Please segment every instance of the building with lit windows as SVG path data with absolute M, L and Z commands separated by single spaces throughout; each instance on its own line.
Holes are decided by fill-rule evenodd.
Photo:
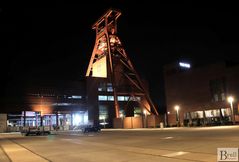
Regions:
M 114 101 L 114 97 L 113 92 L 112 83 L 106 81 L 108 80 L 104 78 L 87 78 L 87 89 L 88 107 L 89 121 L 90 121 L 95 124 L 99 124 L 106 128 L 113 127 L 113 121 L 115 117 Z M 142 112 L 139 104 L 138 101 L 144 101 L 145 99 L 143 95 L 141 94 L 136 95 L 138 96 L 130 96 L 128 92 L 126 91 L 127 92 L 118 93 L 117 99 L 119 103 L 120 111 L 119 109 L 120 117 L 127 117 L 129 116 L 138 117 L 142 115 Z M 125 105 L 130 106 L 133 108 L 128 109 Z
M 96 33 L 96 38 L 95 43 L 86 73 L 86 81 L 75 85 L 65 83 L 57 87 L 50 87 L 47 85 L 32 87 L 23 95 L 26 96 L 25 105 L 21 105 L 20 112 L 16 118 L 14 123 L 14 115 L 8 115 L 8 120 L 11 125 L 12 123 L 22 126 L 40 126 L 44 125 L 51 126 L 62 126 L 65 130 L 65 127 L 76 126 L 86 124 L 92 124 L 96 125 L 100 124 L 105 127 L 124 128 L 129 128 L 156 127 L 160 119 L 158 111 L 151 99 L 149 94 L 147 85 L 139 76 L 123 46 L 117 34 L 117 21 L 122 12 L 114 9 L 109 9 L 93 24 L 92 28 Z
M 60 82 L 40 81 L 32 81 L 32 83 L 25 86 L 22 94 L 24 97 L 20 101 L 12 103 L 7 103 L 8 110 L 7 111 L 7 120 L 9 126 L 15 126 L 19 127 L 24 126 L 47 126 L 54 127 L 58 126 L 62 129 L 70 129 L 74 126 L 88 124 L 88 116 L 86 92 L 86 85 L 85 81 L 64 81 Z
M 9 131 L 17 129 L 20 127 L 48 126 L 52 129 L 59 126 L 59 129 L 66 130 L 73 129 L 81 126 L 88 125 L 99 124 L 103 127 L 108 128 L 113 127 L 113 119 L 115 118 L 114 105 L 114 98 L 112 84 L 106 81 L 108 79 L 100 78 L 87 78 L 86 80 L 78 81 L 48 81 L 38 80 L 36 81 L 32 80 L 30 85 L 29 83 L 22 87 L 22 92 L 15 97 L 12 97 L 6 104 L 6 110 L 4 110 L 0 113 L 6 113 L 7 117 L 7 123 Z M 141 116 L 142 114 L 138 101 L 144 100 L 144 97 L 139 94 L 133 97 L 128 95 L 130 93 L 119 93 L 117 98 L 120 106 L 120 117 L 135 116 L 133 117 Z M 17 88 L 12 85 L 8 90 L 9 94 Z M 127 109 L 124 107 L 127 103 L 134 107 L 132 109 Z M 19 96 L 24 96 L 20 98 Z
M 176 62 L 165 66 L 164 69 L 165 94 L 166 98 L 167 114 L 167 120 L 169 125 L 182 125 L 187 126 L 191 125 L 195 126 L 204 125 L 217 125 L 234 123 L 239 122 L 238 110 L 239 92 L 239 64 L 230 62 L 222 62 L 224 61 L 210 64 L 198 66 L 192 66 L 188 63 L 180 62 Z M 229 96 L 232 96 L 231 104 L 228 100 Z

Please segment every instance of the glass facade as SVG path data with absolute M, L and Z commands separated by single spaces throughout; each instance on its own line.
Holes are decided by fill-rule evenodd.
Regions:
M 118 101 L 140 101 L 141 99 L 141 97 L 137 96 L 136 97 L 122 96 L 117 96 Z M 110 95 L 99 95 L 98 97 L 98 101 L 114 101 L 114 96 Z
M 184 125 L 186 125 L 187 127 L 188 124 L 196 126 L 207 125 L 217 125 L 226 124 L 231 122 L 231 113 L 230 108 L 223 108 L 219 109 L 215 109 L 200 111 L 188 112 L 184 113 Z

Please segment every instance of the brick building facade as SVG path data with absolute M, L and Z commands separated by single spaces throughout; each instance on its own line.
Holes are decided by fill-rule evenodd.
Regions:
M 195 67 L 186 66 L 182 66 L 178 63 L 169 64 L 164 67 L 165 91 L 167 111 L 167 120 L 169 125 L 185 125 L 183 126 L 193 125 L 197 126 L 202 125 L 214 125 L 227 124 L 233 122 L 238 121 L 238 117 L 239 81 L 239 64 L 224 62 L 216 62 L 216 63 Z M 231 106 L 228 100 L 228 96 L 233 96 L 234 100 L 232 104 L 233 108 L 234 120 L 231 114 Z M 178 111 L 174 108 L 178 105 Z

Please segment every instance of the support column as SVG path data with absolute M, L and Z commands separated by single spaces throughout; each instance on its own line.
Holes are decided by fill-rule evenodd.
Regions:
M 71 126 L 73 126 L 73 112 L 71 110 Z
M 35 112 L 35 116 L 36 120 L 35 118 L 36 126 L 37 128 L 38 126 L 38 112 Z
M 23 115 L 24 113 L 23 120 L 23 125 L 25 128 L 26 124 L 26 111 L 24 111 Z
M 220 113 L 220 120 L 221 124 L 224 124 L 224 118 L 222 113 L 222 109 L 221 108 L 219 109 Z
M 50 130 L 51 132 L 52 122 L 52 115 L 49 116 L 49 120 L 50 124 L 49 122 Z
M 206 122 L 207 120 L 205 111 L 203 109 L 203 118 L 204 122 L 203 120 L 203 125 L 206 126 L 208 124 Z
M 43 126 L 43 116 L 41 114 L 40 121 L 40 126 Z
M 58 112 L 56 112 L 56 126 L 59 126 L 58 117 Z

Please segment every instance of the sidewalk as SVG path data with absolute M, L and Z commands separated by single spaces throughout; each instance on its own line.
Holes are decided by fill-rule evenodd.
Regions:
M 8 156 L 5 152 L 1 146 L 0 144 L 0 162 L 11 162 L 11 161 Z M 1 140 L 0 138 L 0 142 L 1 144 Z
M 7 137 L 11 137 L 11 134 L 9 134 L 9 136 L 6 134 L 0 134 L 0 161 L 7 162 L 42 162 L 46 162 L 50 160 L 45 159 L 39 155 L 36 154 L 28 150 L 22 146 L 8 139 L 7 138 Z

